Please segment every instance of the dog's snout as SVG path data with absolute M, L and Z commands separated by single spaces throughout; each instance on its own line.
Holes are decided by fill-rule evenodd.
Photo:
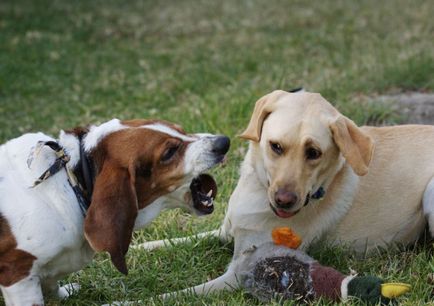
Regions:
M 214 141 L 213 143 L 212 152 L 221 155 L 225 154 L 228 152 L 230 145 L 230 140 L 228 137 L 224 136 L 217 136 Z
M 283 208 L 289 208 L 297 203 L 298 199 L 298 196 L 293 192 L 280 188 L 275 194 L 275 201 L 277 205 Z

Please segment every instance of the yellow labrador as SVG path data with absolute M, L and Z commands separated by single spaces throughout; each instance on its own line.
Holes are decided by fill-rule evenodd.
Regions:
M 305 249 L 316 239 L 323 238 L 333 243 L 349 245 L 357 252 L 364 252 L 379 247 L 389 247 L 394 244 L 408 244 L 414 242 L 424 228 L 427 220 L 434 234 L 434 126 L 408 125 L 389 127 L 359 127 L 337 110 L 319 94 L 306 92 L 290 93 L 278 90 L 266 95 L 257 101 L 250 123 L 241 137 L 250 140 L 249 150 L 242 165 L 239 182 L 230 199 L 228 210 L 221 228 L 213 232 L 200 234 L 199 236 L 214 235 L 224 240 L 234 238 L 235 247 L 233 259 L 225 274 L 214 280 L 185 290 L 201 294 L 216 290 L 237 288 L 237 278 L 243 253 L 254 246 L 270 241 L 272 228 L 288 225 L 303 238 L 301 249 Z M 166 245 L 166 241 L 154 241 L 141 246 L 150 249 Z M 188 241 L 188 237 L 170 241 L 174 243 Z

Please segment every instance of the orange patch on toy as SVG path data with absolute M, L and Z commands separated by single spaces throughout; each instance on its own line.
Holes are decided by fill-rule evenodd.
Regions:
M 273 242 L 277 245 L 282 245 L 292 249 L 297 249 L 300 245 L 302 241 L 300 237 L 288 227 L 279 227 L 272 230 L 272 236 Z

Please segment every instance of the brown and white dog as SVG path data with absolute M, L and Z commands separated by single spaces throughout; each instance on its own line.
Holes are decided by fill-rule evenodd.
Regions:
M 105 123 L 85 129 L 78 128 L 69 132 L 61 132 L 58 141 L 42 133 L 26 134 L 0 146 L 0 286 L 7 306 L 44 305 L 43 290 L 55 291 L 62 298 L 67 297 L 71 289 L 77 289 L 77 285 L 58 288 L 57 280 L 72 272 L 79 270 L 91 261 L 95 251 L 107 251 L 117 269 L 123 273 L 127 273 L 125 258 L 131 239 L 133 230 L 139 229 L 150 223 L 162 209 L 180 207 L 198 214 L 210 214 L 213 210 L 212 200 L 216 194 L 216 185 L 211 176 L 202 173 L 221 162 L 228 150 L 230 143 L 227 137 L 208 134 L 187 134 L 178 126 L 167 122 L 139 120 L 122 121 L 114 119 Z M 51 148 L 40 143 L 55 143 L 64 150 L 69 160 L 57 173 L 53 173 L 34 188 L 30 188 L 40 175 L 60 159 Z M 84 187 L 83 196 L 91 192 L 88 210 L 83 212 L 71 183 L 71 173 Z M 92 193 L 88 187 L 89 179 L 94 185 Z
M 218 278 L 183 291 L 202 294 L 221 289 L 231 290 L 238 287 L 237 277 L 244 252 L 254 247 L 271 241 L 271 231 L 276 227 L 289 226 L 303 238 L 301 249 L 305 250 L 314 240 L 323 239 L 336 244 L 347 245 L 357 252 L 362 253 L 381 247 L 388 248 L 396 244 L 408 245 L 415 241 L 428 223 L 431 233 L 434 234 L 434 126 L 422 125 L 407 125 L 388 127 L 359 127 L 343 115 L 319 94 L 306 92 L 292 93 L 274 91 L 258 100 L 247 128 L 241 136 L 251 142 L 241 168 L 240 179 L 231 197 L 224 221 L 220 229 L 200 236 L 213 235 L 225 240 L 234 239 L 234 255 L 226 273 Z M 166 241 L 153 241 L 140 246 L 148 250 L 166 245 Z M 189 241 L 188 237 L 171 240 L 172 243 Z

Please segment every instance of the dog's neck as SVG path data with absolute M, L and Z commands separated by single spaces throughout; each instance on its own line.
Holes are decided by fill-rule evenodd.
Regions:
M 318 178 L 318 182 L 316 186 L 314 186 L 315 191 L 316 190 L 321 187 L 323 187 L 326 192 L 329 190 L 335 181 L 338 174 L 342 172 L 346 166 L 347 167 L 348 167 L 342 155 L 340 155 L 335 168 L 335 171 L 331 173 L 328 173 L 327 176 Z
M 71 171 L 75 177 L 74 179 L 79 184 L 74 191 L 83 210 L 87 210 L 89 208 L 93 191 L 93 186 L 96 175 L 97 166 L 94 159 L 92 157 L 92 152 L 86 152 L 84 148 L 85 146 L 85 139 L 90 130 L 83 128 L 78 128 L 67 132 L 61 132 L 59 139 L 59 143 L 64 149 L 66 153 L 70 158 L 70 160 L 66 165 Z
M 59 136 L 59 145 L 64 148 L 70 159 L 68 163 L 68 167 L 71 169 L 74 169 L 80 161 L 80 141 L 78 136 L 74 133 L 69 131 L 66 132 L 62 130 Z

